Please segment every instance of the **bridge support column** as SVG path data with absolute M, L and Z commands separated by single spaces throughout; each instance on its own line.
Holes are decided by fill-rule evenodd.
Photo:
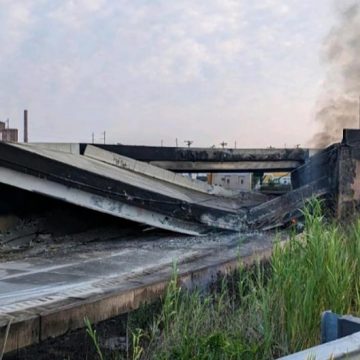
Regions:
M 338 163 L 336 171 L 337 175 L 337 214 L 340 219 L 346 220 L 354 217 L 354 215 L 359 214 L 360 208 L 360 130 L 345 129 L 344 132 L 343 140 L 340 146 L 338 156 Z

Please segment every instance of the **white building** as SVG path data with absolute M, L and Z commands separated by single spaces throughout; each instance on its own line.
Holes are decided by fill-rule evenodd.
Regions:
M 252 173 L 212 173 L 208 175 L 208 180 L 209 184 L 222 186 L 227 189 L 233 190 L 250 191 L 252 190 Z

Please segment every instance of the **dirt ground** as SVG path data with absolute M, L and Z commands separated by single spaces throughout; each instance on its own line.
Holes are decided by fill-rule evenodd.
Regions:
M 91 339 L 84 328 L 68 333 L 60 337 L 47 340 L 38 345 L 34 345 L 17 351 L 4 356 L 4 360 L 70 360 L 99 360 L 95 347 Z M 102 351 L 106 359 L 112 359 L 115 354 L 120 354 L 126 356 L 131 338 L 127 327 L 128 323 L 128 315 L 123 315 L 100 323 L 93 327 L 97 334 Z

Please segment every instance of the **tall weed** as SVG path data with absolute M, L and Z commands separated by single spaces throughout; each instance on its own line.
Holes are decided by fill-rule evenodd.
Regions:
M 237 277 L 223 280 L 218 290 L 208 294 L 197 291 L 189 292 L 179 287 L 176 269 L 167 290 L 161 310 L 148 327 L 141 332 L 141 337 L 148 339 L 145 347 L 141 346 L 138 337 L 134 345 L 138 350 L 138 358 L 151 359 L 271 359 L 307 348 L 319 343 L 321 313 L 329 309 L 339 313 L 360 314 L 360 262 L 360 220 L 347 228 L 329 222 L 324 218 L 319 201 L 312 201 L 304 212 L 304 232 L 298 235 L 291 231 L 289 241 L 285 243 L 276 242 L 270 261 L 267 266 L 259 262 L 254 267 L 244 268 L 240 263 Z

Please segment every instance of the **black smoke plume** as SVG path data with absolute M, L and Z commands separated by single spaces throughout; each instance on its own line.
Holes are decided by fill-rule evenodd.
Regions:
M 360 86 L 360 4 L 357 2 L 349 6 L 344 10 L 340 11 L 339 21 L 336 27 L 332 29 L 325 41 L 324 48 L 324 58 L 327 68 L 327 77 L 324 86 L 323 93 L 318 104 L 318 110 L 316 114 L 316 120 L 321 129 L 313 138 L 311 144 L 316 147 L 323 147 L 332 143 L 337 142 L 341 139 L 343 128 L 359 128 L 359 108 Z

